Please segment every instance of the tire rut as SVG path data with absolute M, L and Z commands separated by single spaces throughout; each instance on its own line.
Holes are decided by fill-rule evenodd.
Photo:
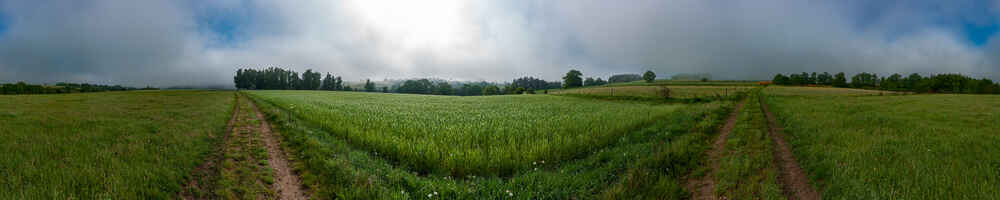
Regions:
M 768 105 L 764 103 L 762 99 L 758 98 L 762 111 L 767 119 L 768 128 L 769 134 L 776 145 L 774 153 L 774 157 L 780 170 L 778 174 L 778 179 L 782 186 L 782 192 L 788 199 L 811 200 L 816 200 L 821 199 L 820 194 L 812 187 L 806 174 L 797 161 L 790 147 L 784 139 L 782 133 L 783 129 L 778 125 L 774 116 L 769 110 Z
M 687 188 L 693 192 L 692 199 L 701 200 L 709 200 L 718 199 L 714 194 L 716 182 L 715 183 L 714 175 L 719 169 L 719 161 L 726 147 L 726 140 L 734 128 L 740 111 L 747 100 L 743 99 L 730 114 L 727 118 L 725 125 L 721 128 L 719 133 L 715 140 L 711 149 L 707 153 L 709 157 L 709 163 L 711 170 L 709 173 L 702 177 L 691 181 L 687 184 Z
M 303 188 L 300 179 L 293 171 L 288 158 L 289 156 L 281 149 L 280 142 L 276 134 L 271 131 L 271 127 L 264 116 L 253 101 L 249 102 L 261 123 L 260 129 L 269 157 L 268 161 L 270 166 L 274 171 L 275 179 L 273 186 L 275 191 L 278 195 L 278 199 L 287 200 L 304 200 L 309 198 L 306 192 Z

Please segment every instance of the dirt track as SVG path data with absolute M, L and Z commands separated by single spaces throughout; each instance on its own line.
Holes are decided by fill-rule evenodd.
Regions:
M 767 105 L 762 100 L 758 99 L 760 102 L 761 108 L 767 119 L 769 130 L 769 134 L 776 145 L 774 156 L 776 162 L 780 170 L 778 178 L 782 186 L 782 190 L 785 196 L 789 199 L 814 200 L 821 199 L 820 195 L 811 185 L 807 176 L 798 163 L 787 142 L 783 139 L 782 128 L 778 125 L 774 116 L 769 110 Z
M 734 128 L 740 111 L 747 99 L 743 99 L 730 114 L 726 121 L 725 125 L 721 129 L 711 149 L 707 152 L 709 162 L 712 170 L 707 174 L 698 179 L 692 180 L 687 184 L 687 188 L 693 192 L 692 199 L 702 200 L 713 199 L 717 199 L 714 194 L 715 186 L 714 174 L 716 174 L 719 169 L 719 161 L 726 147 L 726 140 Z
M 278 199 L 287 200 L 300 200 L 309 199 L 306 193 L 302 188 L 300 179 L 293 171 L 288 160 L 288 156 L 281 148 L 280 141 L 272 131 L 270 125 L 264 116 L 253 102 L 251 102 L 253 109 L 261 123 L 260 128 L 262 137 L 265 143 L 269 157 L 269 164 L 275 174 L 275 181 L 273 186 L 275 191 L 278 195 Z

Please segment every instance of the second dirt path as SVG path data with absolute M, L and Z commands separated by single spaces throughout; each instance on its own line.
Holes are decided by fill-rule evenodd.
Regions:
M 769 134 L 776 145 L 774 153 L 775 160 L 780 170 L 778 178 L 782 185 L 782 191 L 788 199 L 813 200 L 821 199 L 820 194 L 812 187 L 806 174 L 797 161 L 788 144 L 784 139 L 782 133 L 782 129 L 778 124 L 774 116 L 769 110 L 768 106 L 762 99 L 758 99 L 760 102 L 761 108 L 767 119 L 769 131 Z
M 698 200 L 717 199 L 714 193 L 716 185 L 714 175 L 719 169 L 719 160 L 726 148 L 726 140 L 734 128 L 741 109 L 746 101 L 746 99 L 740 101 L 736 107 L 730 114 L 714 142 L 712 147 L 708 152 L 708 158 L 711 169 L 706 175 L 698 179 L 693 180 L 688 183 L 688 188 L 693 191 L 692 198 Z

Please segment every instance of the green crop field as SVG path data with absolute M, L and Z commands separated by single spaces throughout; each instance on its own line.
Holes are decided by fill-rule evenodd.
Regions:
M 0 96 L 0 153 L 0 199 L 161 199 L 174 198 L 189 172 L 212 147 L 216 137 L 223 133 L 233 109 L 233 92 L 180 91 L 142 92 L 114 92 L 48 95 L 20 95 Z
M 930 95 L 868 96 L 856 97 L 857 90 L 835 89 L 791 88 L 777 87 L 766 91 L 780 94 L 766 98 L 785 129 L 786 139 L 793 147 L 796 156 L 825 199 L 992 199 L 1000 196 L 1000 155 L 1000 134 L 1000 96 L 978 95 Z M 808 91 L 798 96 L 788 91 Z
M 550 92 L 548 94 L 592 95 L 593 96 L 626 96 L 650 98 L 662 98 L 661 94 L 663 90 L 661 86 L 611 86 L 607 87 L 591 87 L 575 89 L 561 90 Z M 683 99 L 703 97 L 724 96 L 734 96 L 739 94 L 739 92 L 745 92 L 753 87 L 747 86 L 695 86 L 680 85 L 676 86 L 666 86 L 670 91 L 670 97 Z
M 669 199 L 683 198 L 687 194 L 681 187 L 683 177 L 700 162 L 707 140 L 730 103 L 722 101 L 698 104 L 655 104 L 609 101 L 545 95 L 527 95 L 464 97 L 336 92 L 290 91 L 248 91 L 269 116 L 301 159 L 302 177 L 318 196 L 324 198 L 369 199 L 374 198 L 413 199 L 422 198 L 463 199 L 476 198 L 499 199 L 636 198 Z
M 315 122 L 328 131 L 348 139 L 353 143 L 375 151 L 424 173 L 435 173 L 459 176 L 472 175 L 505 175 L 528 167 L 531 162 L 565 160 L 608 145 L 615 138 L 642 127 L 678 109 L 679 105 L 656 105 L 598 101 L 577 98 L 540 95 L 491 96 L 481 97 L 457 97 L 422 95 L 289 91 L 252 91 L 255 97 L 293 112 L 307 120 Z
M 698 81 L 676 80 L 656 80 L 650 83 L 643 81 L 626 82 L 620 83 L 614 83 L 610 85 L 615 86 L 746 86 L 748 87 L 757 85 L 757 81 L 731 80 L 720 80 Z
M 900 95 L 906 93 L 888 91 L 870 90 L 847 88 L 821 87 L 799 87 L 777 86 L 770 86 L 765 89 L 766 94 L 781 96 L 815 96 L 819 97 L 842 96 L 868 96 L 891 95 Z

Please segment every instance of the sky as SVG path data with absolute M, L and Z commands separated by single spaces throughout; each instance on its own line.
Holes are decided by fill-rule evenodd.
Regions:
M 703 0 L 559 1 L 531 0 L 485 1 L 444 0 L 405 1 L 385 0 L 260 0 L 153 0 L 131 1 L 109 0 L 0 0 L 0 82 L 26 81 L 34 83 L 79 82 L 158 87 L 212 85 L 231 86 L 236 68 L 281 67 L 299 71 L 312 70 L 331 73 L 350 81 L 417 78 L 476 81 L 507 81 L 527 75 L 557 81 L 570 69 L 580 69 L 586 77 L 600 77 L 651 70 L 663 77 L 679 73 L 711 73 L 715 79 L 769 79 L 776 73 L 820 72 L 929 74 L 956 73 L 1000 80 L 1000 1 L 992 0 L 826 0 Z

